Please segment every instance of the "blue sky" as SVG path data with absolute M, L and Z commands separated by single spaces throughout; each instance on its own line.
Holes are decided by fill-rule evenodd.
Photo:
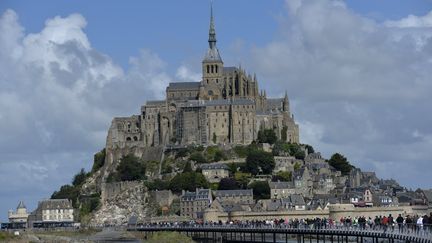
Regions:
M 0 188 L 0 220 L 6 220 L 8 209 L 15 208 L 19 200 L 23 200 L 32 211 L 40 199 L 49 197 L 54 190 L 71 181 L 72 176 L 82 168 L 90 169 L 93 154 L 104 146 L 107 130 L 113 117 L 135 114 L 146 100 L 162 98 L 167 82 L 199 80 L 201 59 L 206 49 L 209 20 L 209 0 L 167 1 L 14 1 L 2 0 L 0 4 L 0 152 L 0 184 L 8 186 Z M 432 144 L 432 117 L 430 113 L 432 64 L 432 0 L 291 0 L 283 1 L 255 0 L 216 0 L 214 6 L 218 47 L 226 65 L 241 65 L 251 72 L 256 72 L 262 88 L 267 89 L 268 96 L 281 96 L 287 89 L 293 111 L 301 129 L 300 140 L 311 144 L 327 158 L 336 151 L 346 155 L 351 162 L 362 169 L 375 171 L 383 178 L 394 178 L 409 188 L 431 188 L 430 173 L 432 156 L 429 151 Z

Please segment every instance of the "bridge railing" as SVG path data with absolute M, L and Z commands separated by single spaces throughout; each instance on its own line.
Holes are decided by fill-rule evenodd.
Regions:
M 384 225 L 380 224 L 376 225 L 362 224 L 315 224 L 300 223 L 298 224 L 287 224 L 283 223 L 279 224 L 269 222 L 265 223 L 230 223 L 226 224 L 214 223 L 206 223 L 200 224 L 192 222 L 186 223 L 156 223 L 152 224 L 138 225 L 135 229 L 154 228 L 162 229 L 166 228 L 191 229 L 206 229 L 210 228 L 227 229 L 276 229 L 307 230 L 323 232 L 329 231 L 336 232 L 360 232 L 381 233 L 385 233 L 389 235 L 399 235 L 418 236 L 422 238 L 428 238 L 432 239 L 432 224 L 419 225 L 415 224 L 400 224 Z

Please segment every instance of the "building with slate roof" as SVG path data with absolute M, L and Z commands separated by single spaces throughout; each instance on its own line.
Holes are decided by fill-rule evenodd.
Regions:
M 20 201 L 15 212 L 13 210 L 9 210 L 8 215 L 9 223 L 27 223 L 27 221 L 29 214 L 27 213 L 27 209 L 23 202 L 24 201 Z
M 288 197 L 292 194 L 296 193 L 296 189 L 294 183 L 290 181 L 291 182 L 281 182 L 277 181 L 279 182 L 269 182 L 271 197 L 273 199 L 287 198 Z
M 197 144 L 201 145 L 218 144 L 249 144 L 256 139 L 260 129 L 273 129 L 279 138 L 286 137 L 288 142 L 299 143 L 299 129 L 290 110 L 287 92 L 283 98 L 268 98 L 265 90 L 260 90 L 257 77 L 247 72 L 240 66 L 225 66 L 216 44 L 217 43 L 213 11 L 211 11 L 210 24 L 208 40 L 209 46 L 202 60 L 202 79 L 198 82 L 171 82 L 166 89 L 166 98 L 162 100 L 149 101 L 141 107 L 141 113 L 130 117 L 114 118 L 107 136 L 107 147 L 112 149 L 128 147 L 153 147 L 163 145 L 182 145 Z
M 237 204 L 252 204 L 254 203 L 253 196 L 253 190 L 251 189 L 245 189 L 243 190 L 218 190 L 214 191 L 215 198 L 219 199 L 222 202 L 231 202 Z
M 229 177 L 229 170 L 227 165 L 223 163 L 212 163 L 208 164 L 204 164 L 199 167 L 202 169 L 202 173 L 210 183 L 218 183 L 222 178 L 226 178 Z
M 197 187 L 196 191 L 192 192 L 186 191 L 182 191 L 182 195 L 180 197 L 180 215 L 188 217 L 195 219 L 203 219 L 204 210 L 208 208 L 212 202 L 212 195 L 210 189 L 198 189 Z
M 48 199 L 46 200 L 39 201 L 37 209 L 32 212 L 29 216 L 30 227 L 33 223 L 42 222 L 47 222 L 51 223 L 60 222 L 74 222 L 74 211 L 72 203 L 69 199 Z

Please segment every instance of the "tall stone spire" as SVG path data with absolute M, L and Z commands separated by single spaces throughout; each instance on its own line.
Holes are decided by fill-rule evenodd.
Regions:
M 209 47 L 212 49 L 216 47 L 216 33 L 214 24 L 213 9 L 213 1 L 211 1 L 211 13 L 210 22 L 209 33 L 209 37 L 208 41 L 209 43 Z
M 216 46 L 216 34 L 214 21 L 213 10 L 213 2 L 211 2 L 210 15 L 209 37 L 208 39 L 209 45 L 209 49 L 208 49 L 203 61 L 204 62 L 208 63 L 209 62 L 213 62 L 222 63 L 222 59 L 221 58 L 218 50 Z

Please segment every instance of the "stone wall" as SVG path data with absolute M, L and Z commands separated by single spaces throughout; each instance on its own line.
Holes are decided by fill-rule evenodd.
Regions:
M 220 220 L 224 222 L 231 220 L 242 220 L 240 221 L 249 220 L 261 220 L 284 219 L 296 219 L 294 218 L 300 219 L 313 218 L 317 217 L 324 218 L 324 217 L 328 218 L 329 212 L 328 210 L 316 210 L 314 211 L 284 211 L 262 212 L 257 212 L 247 211 L 233 212 L 229 214 L 224 212 L 222 213 L 211 211 L 205 213 L 203 220 L 216 222 Z
M 400 214 L 404 216 L 409 215 L 420 215 L 429 214 L 432 210 L 426 206 L 410 206 L 388 207 L 373 207 L 357 208 L 350 204 L 340 204 L 338 205 L 333 205 L 329 206 L 330 213 L 329 217 L 338 221 L 341 217 L 345 217 L 349 216 L 354 217 L 363 216 L 368 217 L 375 218 L 375 216 L 387 216 L 391 213 L 393 217 Z
M 350 216 L 353 217 L 364 216 L 374 218 L 377 216 L 387 216 L 390 214 L 396 216 L 400 214 L 404 215 L 424 215 L 432 212 L 432 208 L 427 206 L 414 206 L 392 207 L 382 207 L 360 208 L 356 208 L 351 204 L 339 204 L 337 205 L 330 205 L 329 209 L 310 211 L 286 211 L 264 212 L 255 212 L 249 211 L 233 212 L 229 215 L 225 212 L 221 212 L 211 209 L 206 210 L 204 217 L 204 220 L 209 221 L 227 221 L 228 219 L 233 220 L 258 220 L 283 219 L 299 219 L 314 218 L 318 217 L 323 218 L 330 218 L 337 221 L 341 218 Z
M 101 188 L 105 188 L 102 195 L 103 199 L 102 204 L 92 216 L 90 223 L 90 225 L 98 226 L 106 224 L 115 225 L 122 225 L 126 224 L 131 216 L 137 216 L 139 220 L 154 214 L 153 210 L 149 205 L 149 197 L 147 189 L 141 182 L 133 182 L 127 183 L 121 182 L 123 183 L 112 183 L 104 184 Z
M 102 203 L 103 203 L 108 200 L 114 198 L 121 193 L 132 188 L 138 187 L 144 184 L 140 181 L 124 181 L 124 182 L 104 183 L 102 183 L 101 188 L 101 195 Z

